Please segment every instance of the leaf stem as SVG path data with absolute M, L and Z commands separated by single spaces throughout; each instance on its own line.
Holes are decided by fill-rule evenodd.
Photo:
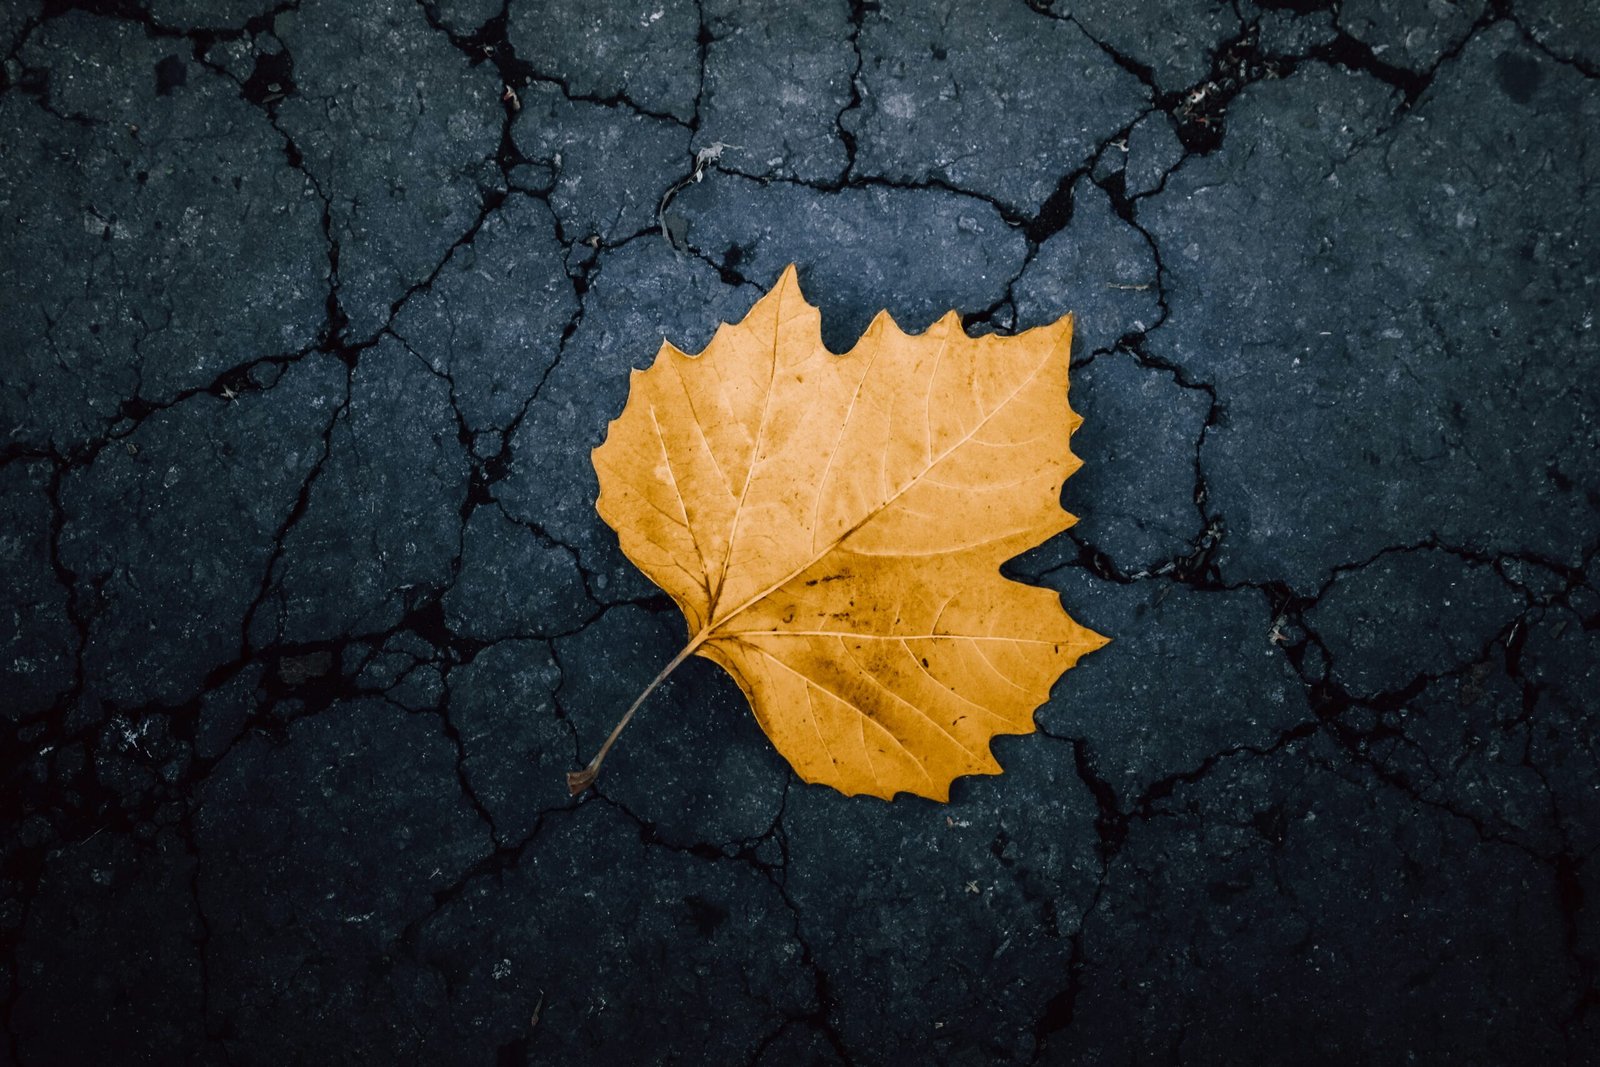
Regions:
M 638 709 L 654 690 L 703 643 L 709 633 L 709 629 L 697 635 L 665 666 L 632 703 L 616 725 L 592 760 L 582 770 L 568 772 L 567 781 L 570 795 L 577 796 L 594 784 L 605 757 Z

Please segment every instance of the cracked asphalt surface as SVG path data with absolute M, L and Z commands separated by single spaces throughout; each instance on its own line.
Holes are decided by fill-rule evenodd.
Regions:
M 922 1064 L 1198 1062 L 1596 1062 L 1600 1041 L 1600 346 L 1596 329 L 1600 9 L 1582 0 L 855 1 L 375 0 L 18 0 L 1 10 L 0 508 L 0 980 L 5 1062 Z M 1003 776 L 958 782 L 951 803 L 855 801 L 794 780 L 716 667 L 691 661 L 653 698 L 584 799 L 562 783 L 683 639 L 677 611 L 625 561 L 596 513 L 589 455 L 662 336 L 696 350 L 794 260 L 838 350 L 883 306 L 915 330 L 954 306 L 972 331 L 1021 329 L 1078 312 L 1073 402 L 1086 416 L 1065 501 L 1082 523 L 1009 566 L 1115 642 L 1064 677 L 1034 736 L 999 740 Z

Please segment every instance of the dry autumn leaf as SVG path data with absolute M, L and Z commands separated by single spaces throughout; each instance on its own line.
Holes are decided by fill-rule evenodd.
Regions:
M 596 505 L 632 561 L 681 606 L 690 640 L 626 713 L 589 766 L 568 776 L 574 794 L 590 786 L 615 738 L 650 692 L 692 653 L 726 668 L 745 693 L 762 728 L 803 779 L 891 800 L 901 790 L 944 801 L 958 775 L 1001 773 L 989 746 L 995 735 L 1028 733 L 1056 678 L 1106 640 L 1069 619 L 1053 591 L 1004 579 L 999 565 L 1076 522 L 1059 504 L 1063 482 L 1079 465 L 1068 439 L 1081 420 L 1067 405 L 1071 316 L 1014 337 L 968 337 L 953 310 L 918 336 L 906 335 L 881 311 L 849 353 L 835 356 L 821 344 L 819 311 L 805 301 L 792 265 L 738 325 L 721 325 L 704 351 L 693 357 L 664 342 L 652 367 L 632 375 L 628 402 L 593 458 L 602 491 Z

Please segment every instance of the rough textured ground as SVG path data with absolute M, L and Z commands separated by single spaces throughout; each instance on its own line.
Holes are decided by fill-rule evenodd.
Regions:
M 1583 0 L 1013 2 L 568 0 L 114 0 L 91 12 L 18 0 L 0 9 L 0 774 L 0 1059 L 14 1062 L 912 1064 L 1199 1062 L 1594 1062 L 1600 1045 L 1600 345 L 1594 323 L 1600 232 L 1600 8 Z M 692 662 L 646 707 L 589 797 L 569 800 L 561 782 L 683 639 L 678 615 L 628 564 L 595 514 L 589 453 L 662 336 L 696 349 L 793 260 L 838 349 L 883 305 L 915 329 L 953 305 L 973 330 L 1013 330 L 1079 312 L 1073 401 L 1087 417 L 1066 502 L 1082 524 L 1012 565 L 1116 641 L 1062 680 L 1035 736 L 1000 741 L 1004 776 L 960 782 L 949 805 L 851 800 L 795 781 L 716 668 Z

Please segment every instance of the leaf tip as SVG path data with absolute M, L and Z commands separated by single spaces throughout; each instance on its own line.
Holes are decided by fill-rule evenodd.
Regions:
M 760 300 L 765 300 L 783 294 L 791 293 L 799 297 L 800 301 L 810 307 L 810 305 L 799 282 L 797 263 L 791 262 L 784 268 L 770 290 Z
M 887 329 L 896 333 L 903 333 L 890 311 L 886 308 L 882 308 L 875 314 L 862 335 L 864 337 L 870 336 Z
M 1053 322 L 1042 328 L 1056 335 L 1066 348 L 1070 348 L 1070 343 L 1074 335 L 1076 319 L 1075 312 L 1067 312 Z

